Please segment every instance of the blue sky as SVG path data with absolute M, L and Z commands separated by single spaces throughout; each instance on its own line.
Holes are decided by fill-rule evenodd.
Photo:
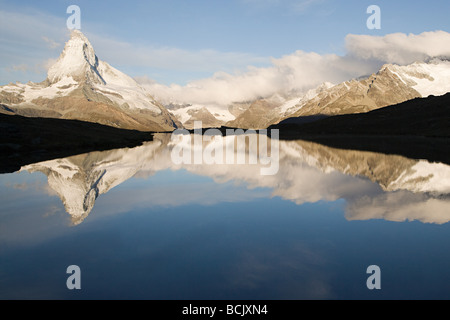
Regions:
M 448 15 L 450 11 L 450 2 L 433 0 L 425 2 L 414 1 L 314 0 L 221 0 L 81 1 L 34 1 L 26 0 L 18 2 L 0 0 L 1 27 L 0 40 L 0 85 L 17 81 L 40 81 L 45 79 L 47 65 L 57 58 L 68 38 L 66 19 L 70 16 L 65 12 L 68 6 L 76 3 L 81 9 L 82 31 L 87 35 L 96 50 L 98 56 L 122 71 L 134 77 L 144 76 L 166 85 L 173 83 L 183 85 L 194 80 L 211 77 L 215 72 L 226 72 L 231 74 L 247 70 L 247 66 L 264 67 L 272 66 L 272 58 L 279 59 L 299 50 L 321 54 L 346 55 L 346 36 L 350 34 L 380 36 L 398 32 L 418 34 L 427 31 L 450 30 Z M 382 14 L 382 30 L 369 30 L 366 26 L 367 15 L 366 10 L 371 3 L 380 6 Z M 134 58 L 133 54 L 140 53 L 148 59 Z

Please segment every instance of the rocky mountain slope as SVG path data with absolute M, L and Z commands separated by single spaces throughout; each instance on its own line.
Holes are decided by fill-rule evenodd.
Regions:
M 355 79 L 338 84 L 324 83 L 316 88 L 302 94 L 292 95 L 285 97 L 276 94 L 270 97 L 262 98 L 254 101 L 238 102 L 229 106 L 227 111 L 231 114 L 231 120 L 216 117 L 216 121 L 212 120 L 213 112 L 206 119 L 204 127 L 221 125 L 232 127 L 248 129 L 263 129 L 289 118 L 311 117 L 309 121 L 315 120 L 317 116 L 326 116 L 361 113 L 404 102 L 412 99 L 434 95 L 438 96 L 450 92 L 450 60 L 434 58 L 426 62 L 417 62 L 410 65 L 402 66 L 391 64 L 384 65 L 378 72 L 366 77 Z M 195 119 L 202 120 L 202 118 L 190 114 L 188 109 L 180 108 L 175 113 L 184 117 L 177 117 L 182 123 L 191 122 Z M 302 123 L 309 120 L 302 118 Z M 202 107 L 209 111 L 208 106 Z
M 357 135 L 386 136 L 401 135 L 408 136 L 444 137 L 450 138 L 450 93 L 440 96 L 430 96 L 426 98 L 417 98 L 397 104 L 381 108 L 364 113 L 348 114 L 333 116 L 310 123 L 298 124 L 294 121 L 285 121 L 271 127 L 280 129 L 286 139 L 292 134 L 296 139 L 305 134 L 332 134 L 337 135 L 341 134 L 359 136 Z
M 147 131 L 172 131 L 179 124 L 164 107 L 143 89 L 135 80 L 114 68 L 107 63 L 98 59 L 92 46 L 87 38 L 79 30 L 74 30 L 58 60 L 48 71 L 47 79 L 41 83 L 11 84 L 0 87 L 0 104 L 4 105 L 0 109 L 2 113 L 16 114 L 31 117 L 45 117 L 67 119 L 73 119 L 98 123 L 119 128 Z
M 237 116 L 235 120 L 226 123 L 226 126 L 247 129 L 263 129 L 268 127 L 273 124 L 277 123 L 293 114 L 302 105 L 314 98 L 321 93 L 334 86 L 330 83 L 324 83 L 316 88 L 308 91 L 299 97 L 291 99 L 285 99 L 277 95 L 264 99 L 260 99 L 253 102 L 242 112 Z
M 326 115 L 337 115 L 359 113 L 367 112 L 373 110 L 407 101 L 416 98 L 423 97 L 427 97 L 431 95 L 440 95 L 450 92 L 450 62 L 441 60 L 433 60 L 427 63 L 416 63 L 406 66 L 386 65 L 378 72 L 365 79 L 348 81 L 333 87 L 320 93 L 315 97 L 302 105 L 298 105 L 298 110 L 290 116 L 294 117 L 315 115 L 319 114 Z
M 229 110 L 225 110 L 216 106 L 211 106 L 195 105 L 187 104 L 181 105 L 169 104 L 165 106 L 169 111 L 185 128 L 189 129 L 193 129 L 195 121 L 201 121 L 204 128 L 219 127 L 232 120 L 236 117 L 232 114 L 237 111 Z
M 168 108 L 169 112 L 172 113 L 175 118 L 182 123 L 183 127 L 187 129 L 193 129 L 195 121 L 201 121 L 203 127 L 208 127 L 210 128 L 215 127 L 219 127 L 226 122 L 220 119 L 222 119 L 224 115 L 216 113 L 213 115 L 210 110 L 205 107 L 199 106 L 190 106 L 176 107 Z

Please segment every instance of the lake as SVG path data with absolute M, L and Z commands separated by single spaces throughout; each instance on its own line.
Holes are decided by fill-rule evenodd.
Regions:
M 157 134 L 152 141 L 135 148 L 96 152 L 27 165 L 17 172 L 0 176 L 1 199 L 0 214 L 0 299 L 60 299 L 249 300 L 348 299 L 450 299 L 450 166 L 396 155 L 337 149 L 306 141 L 278 141 L 276 171 L 266 175 L 262 174 L 269 162 L 222 163 L 173 161 L 175 145 L 168 134 Z M 69 290 L 67 267 L 74 265 L 79 266 L 81 290 Z M 378 266 L 381 289 L 368 289 L 368 266 Z M 233 137 L 201 142 L 206 146 L 226 146 Z M 250 151 L 233 149 L 236 157 L 243 152 L 249 156 Z

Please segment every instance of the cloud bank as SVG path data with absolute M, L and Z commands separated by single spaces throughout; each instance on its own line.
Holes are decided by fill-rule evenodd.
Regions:
M 346 47 L 350 55 L 366 60 L 372 59 L 388 63 L 405 64 L 409 64 L 416 61 L 425 60 L 431 57 L 450 56 L 450 33 L 442 31 L 436 31 L 434 32 L 425 32 L 418 35 L 410 34 L 409 35 L 401 33 L 390 34 L 382 37 L 378 36 L 358 35 L 348 35 L 346 39 Z
M 349 34 L 345 40 L 346 55 L 341 56 L 334 54 L 327 54 L 323 55 L 312 52 L 297 51 L 293 54 L 271 59 L 271 67 L 248 67 L 245 71 L 232 74 L 220 72 L 209 78 L 193 81 L 184 86 L 175 84 L 168 86 L 159 84 L 146 77 L 137 78 L 151 93 L 165 103 L 172 102 L 180 103 L 185 102 L 194 104 L 226 106 L 233 102 L 252 100 L 261 97 L 267 97 L 280 92 L 285 95 L 306 91 L 319 85 L 324 82 L 338 83 L 358 77 L 377 72 L 382 65 L 387 63 L 408 64 L 438 56 L 450 56 L 450 34 L 443 31 L 421 33 L 420 35 L 399 33 L 383 36 L 355 35 Z

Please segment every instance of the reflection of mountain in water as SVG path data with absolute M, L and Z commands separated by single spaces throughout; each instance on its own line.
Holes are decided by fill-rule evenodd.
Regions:
M 273 190 L 273 195 L 298 203 L 336 200 L 342 198 L 347 200 L 346 217 L 351 220 L 359 220 L 379 218 L 396 221 L 401 221 L 413 219 L 428 222 L 442 223 L 450 221 L 450 202 L 446 199 L 450 191 L 450 166 L 442 164 L 408 159 L 400 156 L 386 155 L 376 153 L 335 149 L 314 143 L 302 141 L 281 141 L 279 146 L 280 162 L 279 172 L 272 176 L 260 176 L 261 165 L 174 165 L 171 159 L 171 152 L 174 146 L 170 139 L 170 135 L 156 134 L 153 141 L 132 149 L 120 149 L 103 152 L 96 152 L 29 165 L 21 169 L 32 172 L 41 171 L 47 175 L 49 186 L 57 192 L 74 224 L 80 224 L 91 211 L 98 196 L 107 192 L 140 172 L 141 176 L 168 169 L 175 170 L 184 169 L 199 175 L 212 177 L 216 182 L 239 181 L 246 183 L 250 187 L 265 187 Z M 175 205 L 175 200 L 168 195 L 167 203 Z M 223 143 L 229 142 L 230 137 L 226 137 Z
M 298 144 L 298 152 L 304 155 L 306 159 L 311 157 L 317 159 L 311 164 L 324 170 L 328 168 L 332 168 L 346 174 L 357 176 L 364 176 L 377 183 L 386 191 L 393 191 L 402 189 L 417 192 L 431 192 L 435 194 L 441 194 L 450 193 L 450 167 L 444 164 L 436 163 L 430 163 L 424 160 L 420 161 L 405 158 L 401 156 L 383 154 L 330 148 L 316 143 L 301 141 L 297 141 L 290 144 L 290 148 Z
M 96 152 L 43 162 L 26 166 L 21 169 L 33 172 L 40 171 L 48 176 L 48 182 L 50 187 L 57 192 L 63 203 L 67 212 L 71 215 L 73 224 L 78 224 L 82 222 L 91 211 L 98 196 L 107 192 L 111 189 L 132 177 L 137 173 L 148 158 L 153 156 L 155 152 L 161 145 L 161 141 L 155 141 L 143 147 L 139 147 L 132 149 L 119 149 L 110 151 Z

